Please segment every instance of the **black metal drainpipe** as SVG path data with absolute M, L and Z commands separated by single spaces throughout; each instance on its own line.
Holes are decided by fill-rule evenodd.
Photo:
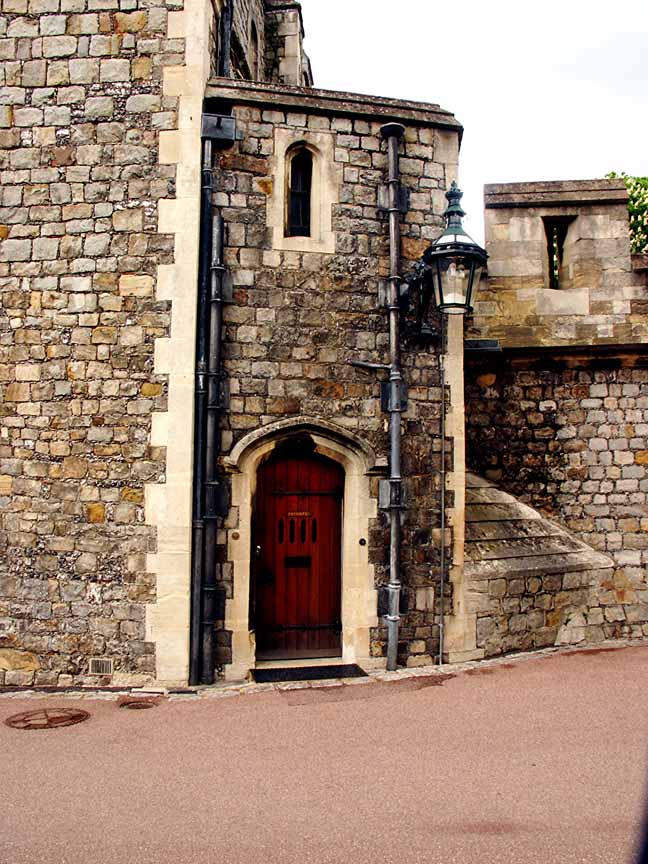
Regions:
M 438 664 L 442 666 L 444 647 L 444 613 L 445 601 L 444 597 L 446 578 L 446 552 L 445 543 L 446 521 L 446 404 L 445 347 L 446 323 L 443 311 L 440 317 L 440 349 L 439 353 L 440 375 L 441 405 L 440 432 L 441 439 L 440 458 L 440 515 L 441 535 L 440 558 L 439 617 L 439 633 Z
M 233 23 L 233 12 L 234 0 L 228 0 L 222 12 L 220 21 L 221 33 L 221 41 L 218 73 L 220 77 L 230 77 L 231 73 L 231 38 Z
M 389 165 L 388 187 L 389 197 L 388 213 L 389 217 L 390 267 L 388 303 L 389 325 L 389 425 L 390 445 L 389 506 L 390 538 L 388 600 L 387 626 L 388 630 L 387 661 L 387 670 L 394 671 L 397 667 L 397 660 L 400 614 L 401 574 L 401 512 L 403 505 L 401 463 L 402 374 L 400 360 L 400 308 L 399 304 L 401 259 L 400 202 L 401 196 L 399 154 L 399 143 L 406 129 L 400 124 L 388 123 L 381 128 L 381 133 L 387 141 Z
M 202 146 L 202 171 L 200 227 L 199 286 L 198 292 L 194 412 L 193 516 L 192 525 L 192 570 L 190 654 L 190 685 L 201 683 L 204 667 L 200 637 L 203 617 L 202 600 L 203 579 L 205 570 L 205 499 L 207 374 L 209 330 L 206 325 L 208 321 L 211 235 L 212 231 L 212 141 L 205 139 Z
M 197 307 L 194 436 L 190 644 L 190 666 L 189 679 L 191 684 L 212 684 L 215 676 L 214 635 L 215 621 L 222 616 L 221 602 L 225 600 L 217 585 L 217 541 L 218 519 L 227 513 L 228 501 L 220 477 L 218 461 L 220 450 L 220 418 L 222 410 L 222 349 L 224 254 L 224 223 L 221 212 L 213 207 L 213 149 L 231 146 L 237 138 L 235 120 L 230 116 L 202 114 L 202 166 L 198 302 Z
M 207 356 L 207 381 L 204 499 L 204 570 L 202 592 L 202 615 L 201 628 L 202 650 L 202 668 L 201 683 L 210 684 L 214 682 L 215 669 L 214 658 L 214 623 L 216 619 L 217 599 L 216 559 L 218 519 L 223 513 L 223 489 L 219 473 L 218 458 L 220 453 L 221 377 L 223 304 L 224 248 L 224 222 L 220 212 L 213 212 L 211 227 L 211 263 L 210 268 L 208 310 L 209 346 Z

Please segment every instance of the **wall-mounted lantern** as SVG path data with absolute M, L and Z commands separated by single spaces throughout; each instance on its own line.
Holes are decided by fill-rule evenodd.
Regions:
M 425 275 L 424 285 L 431 286 L 434 293 L 435 304 L 440 311 L 451 313 L 463 313 L 471 309 L 473 293 L 479 283 L 487 258 L 486 252 L 467 234 L 462 225 L 462 219 L 465 214 L 460 203 L 463 194 L 454 181 L 446 195 L 449 203 L 445 215 L 447 222 L 444 232 L 426 250 L 423 255 Z

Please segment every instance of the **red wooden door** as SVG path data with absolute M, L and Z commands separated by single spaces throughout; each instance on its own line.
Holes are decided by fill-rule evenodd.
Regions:
M 258 659 L 340 656 L 341 650 L 341 513 L 344 478 L 342 469 L 331 461 L 313 454 L 300 455 L 296 447 L 295 453 L 288 455 L 285 450 L 261 466 L 258 473 L 255 531 L 255 589 L 253 595 L 254 617 Z

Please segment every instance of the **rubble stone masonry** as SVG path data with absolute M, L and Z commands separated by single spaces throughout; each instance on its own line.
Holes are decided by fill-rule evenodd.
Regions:
M 238 133 L 232 146 L 214 145 L 213 201 L 225 222 L 224 362 L 221 469 L 230 505 L 218 528 L 218 582 L 226 602 L 218 627 L 216 663 L 223 674 L 244 675 L 255 660 L 249 616 L 251 532 L 256 465 L 282 437 L 303 430 L 351 453 L 344 516 L 359 517 L 343 540 L 343 640 L 362 630 L 362 652 L 343 656 L 378 666 L 384 661 L 386 634 L 378 614 L 379 588 L 387 581 L 388 525 L 377 494 L 388 465 L 387 415 L 381 403 L 381 372 L 353 367 L 348 361 L 387 362 L 388 333 L 383 284 L 389 273 L 388 229 L 381 189 L 387 180 L 387 153 L 380 129 L 389 120 L 405 125 L 399 163 L 409 202 L 402 218 L 402 269 L 405 273 L 442 230 L 446 190 L 457 175 L 461 127 L 450 112 L 429 105 L 311 89 L 299 4 L 289 0 L 251 0 L 237 4 L 232 37 L 232 75 L 258 74 L 272 84 L 217 78 L 220 0 L 2 0 L 0 34 L 0 684 L 187 682 L 191 579 L 193 424 L 203 111 L 233 115 Z M 416 335 L 412 316 L 403 315 L 402 363 L 408 398 L 403 417 L 403 474 L 407 496 L 402 545 L 404 600 L 398 660 L 410 666 L 433 663 L 439 647 L 439 558 L 442 541 L 448 550 L 446 657 L 458 660 L 557 642 L 648 635 L 648 395 L 646 262 L 629 257 L 625 190 L 617 180 L 488 186 L 486 204 L 489 275 L 482 283 L 467 334 L 499 339 L 503 354 L 466 355 L 466 457 L 464 461 L 462 319 L 451 326 L 444 393 L 440 389 L 439 345 Z M 285 224 L 291 152 L 307 147 L 313 158 L 310 237 L 291 236 Z M 447 400 L 447 532 L 439 524 L 441 400 Z M 94 657 L 113 660 L 113 679 L 88 674 Z M 465 460 L 476 473 L 464 489 Z M 522 573 L 533 556 L 537 571 Z
M 559 640 L 576 641 L 648 635 L 648 364 L 646 352 L 648 287 L 644 261 L 630 255 L 626 188 L 619 179 L 502 184 L 486 186 L 486 247 L 489 254 L 488 273 L 477 298 L 472 334 L 499 339 L 503 354 L 474 356 L 466 371 L 467 462 L 476 472 L 565 527 L 572 536 L 608 558 L 609 565 L 567 580 L 567 570 L 553 569 L 549 575 L 558 592 L 549 607 L 553 629 L 566 625 L 565 609 L 574 611 L 570 627 L 560 630 Z M 493 629 L 493 620 L 481 622 L 483 642 L 491 653 L 509 645 L 524 647 L 547 635 L 520 630 L 516 636 Z M 588 589 L 580 613 L 564 592 L 565 580 L 578 590 Z M 552 264 L 549 248 L 552 224 L 561 231 Z M 525 590 L 523 599 L 531 609 L 537 600 Z M 510 612 L 515 607 L 500 583 Z M 538 555 L 544 541 L 536 541 Z M 520 572 L 513 575 L 519 588 Z
M 163 70 L 184 63 L 184 39 L 167 38 L 168 12 L 180 10 L 181 4 L 125 0 L 4 0 L 0 21 L 2 69 L 0 96 L 0 556 L 0 645 L 8 684 L 34 680 L 41 684 L 65 683 L 86 675 L 89 656 L 111 655 L 118 673 L 155 673 L 154 646 L 144 638 L 145 604 L 155 596 L 155 586 L 146 568 L 146 554 L 156 547 L 155 530 L 144 523 L 144 484 L 165 479 L 165 452 L 150 445 L 151 414 L 166 407 L 166 380 L 152 369 L 154 339 L 169 334 L 169 303 L 155 299 L 156 267 L 173 262 L 174 238 L 158 230 L 158 203 L 175 195 L 175 166 L 158 164 L 159 133 L 177 127 L 178 98 L 163 93 Z M 25 652 L 18 664 L 6 662 L 11 650 Z
M 350 367 L 349 359 L 385 363 L 388 349 L 387 314 L 378 304 L 379 284 L 390 272 L 385 214 L 378 209 L 378 190 L 387 177 L 386 145 L 380 134 L 379 110 L 407 125 L 401 160 L 402 183 L 410 190 L 410 210 L 403 218 L 404 272 L 439 232 L 445 201 L 444 191 L 456 173 L 457 136 L 454 128 L 434 128 L 438 120 L 429 105 L 410 112 L 408 103 L 348 104 L 347 94 L 328 94 L 327 110 L 312 110 L 321 101 L 319 92 L 293 97 L 286 91 L 232 85 L 228 90 L 221 81 L 221 95 L 238 103 L 233 110 L 241 140 L 220 155 L 215 176 L 215 204 L 220 207 L 227 227 L 226 263 L 231 272 L 232 294 L 225 311 L 225 364 L 229 400 L 223 442 L 225 455 L 250 431 L 304 416 L 330 422 L 371 445 L 386 473 L 388 449 L 385 414 L 380 408 L 380 384 L 375 374 Z M 420 346 L 411 334 L 405 340 L 403 355 L 404 375 L 409 387 L 403 434 L 403 473 L 412 503 L 405 516 L 403 562 L 408 608 L 401 625 L 400 661 L 412 665 L 431 663 L 438 642 L 434 596 L 440 539 L 438 507 L 439 431 L 440 401 L 438 355 L 433 345 Z M 332 248 L 322 253 L 318 238 L 282 238 L 273 244 L 268 225 L 278 196 L 283 219 L 284 191 L 277 186 L 288 146 L 299 141 L 311 145 L 316 153 L 314 175 L 319 172 L 319 161 L 330 158 L 322 180 L 329 185 Z M 387 582 L 388 531 L 386 514 L 380 510 L 368 537 L 368 564 L 374 567 L 376 586 Z M 223 534 L 221 579 L 229 601 L 237 594 Z M 384 655 L 386 633 L 380 625 L 372 633 L 371 652 L 376 659 Z M 226 631 L 221 635 L 218 662 L 225 665 L 232 661 L 231 642 Z M 228 537 L 242 529 L 236 506 L 227 519 Z M 372 479 L 371 496 L 377 499 L 379 475 Z M 275 108 L 254 104 L 260 100 L 274 102 Z M 294 99 L 302 105 L 280 104 Z
M 214 200 L 225 216 L 231 293 L 225 315 L 227 398 L 223 441 L 225 455 L 250 430 L 299 416 L 311 416 L 357 436 L 386 464 L 387 441 L 376 376 L 349 367 L 350 357 L 384 362 L 387 343 L 386 312 L 378 306 L 378 284 L 388 268 L 386 221 L 378 209 L 378 187 L 385 182 L 387 159 L 379 128 L 386 119 L 401 119 L 407 128 L 402 161 L 403 181 L 412 194 L 403 227 L 404 267 L 416 260 L 441 227 L 447 185 L 456 177 L 459 124 L 436 107 L 378 100 L 364 104 L 358 97 L 266 87 L 250 98 L 248 85 L 221 82 L 205 94 L 205 83 L 214 63 L 218 10 L 200 0 L 166 0 L 4 0 L 0 31 L 3 81 L 0 91 L 0 551 L 0 684 L 108 683 L 88 674 L 91 656 L 114 660 L 114 683 L 160 678 L 186 682 L 188 660 L 191 456 L 200 168 L 200 116 L 204 95 L 233 103 L 241 140 L 217 158 Z M 412 501 L 405 525 L 404 562 L 408 609 L 402 628 L 401 658 L 412 664 L 429 662 L 436 646 L 433 556 L 438 555 L 438 486 L 439 370 L 435 348 L 408 342 L 403 357 L 409 397 L 404 439 L 404 467 Z M 269 217 L 278 197 L 273 174 L 284 155 L 276 146 L 287 137 L 321 144 L 320 227 L 330 226 L 321 247 L 275 243 Z M 368 537 L 368 556 L 379 584 L 385 581 L 386 520 L 379 514 Z M 233 507 L 221 533 L 221 580 L 230 596 L 235 591 L 225 543 L 239 516 Z M 382 655 L 385 634 L 377 627 L 371 651 Z M 230 660 L 227 633 L 222 633 L 218 662 Z M 371 478 L 371 495 L 377 496 L 378 475 Z
M 581 576 L 577 587 L 595 588 L 585 606 L 582 626 L 577 635 L 581 639 L 648 636 L 648 399 L 648 371 L 645 352 L 592 356 L 575 353 L 551 358 L 531 354 L 506 357 L 502 361 L 476 362 L 466 375 L 468 461 L 472 468 L 527 504 L 540 510 L 594 550 L 609 556 L 612 567 L 595 586 Z

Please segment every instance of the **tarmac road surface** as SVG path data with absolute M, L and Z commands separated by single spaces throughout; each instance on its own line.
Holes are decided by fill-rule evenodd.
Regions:
M 83 708 L 92 714 L 89 720 L 73 727 L 23 732 L 0 724 L 0 864 L 158 864 L 244 864 L 296 862 L 362 864 L 541 864 L 630 864 L 639 831 L 648 766 L 648 644 L 611 650 L 552 654 L 461 672 L 433 687 L 429 678 L 303 690 L 270 691 L 227 698 L 189 697 L 163 701 L 152 710 L 128 711 L 112 699 L 0 696 L 0 721 L 15 713 L 45 707 Z

